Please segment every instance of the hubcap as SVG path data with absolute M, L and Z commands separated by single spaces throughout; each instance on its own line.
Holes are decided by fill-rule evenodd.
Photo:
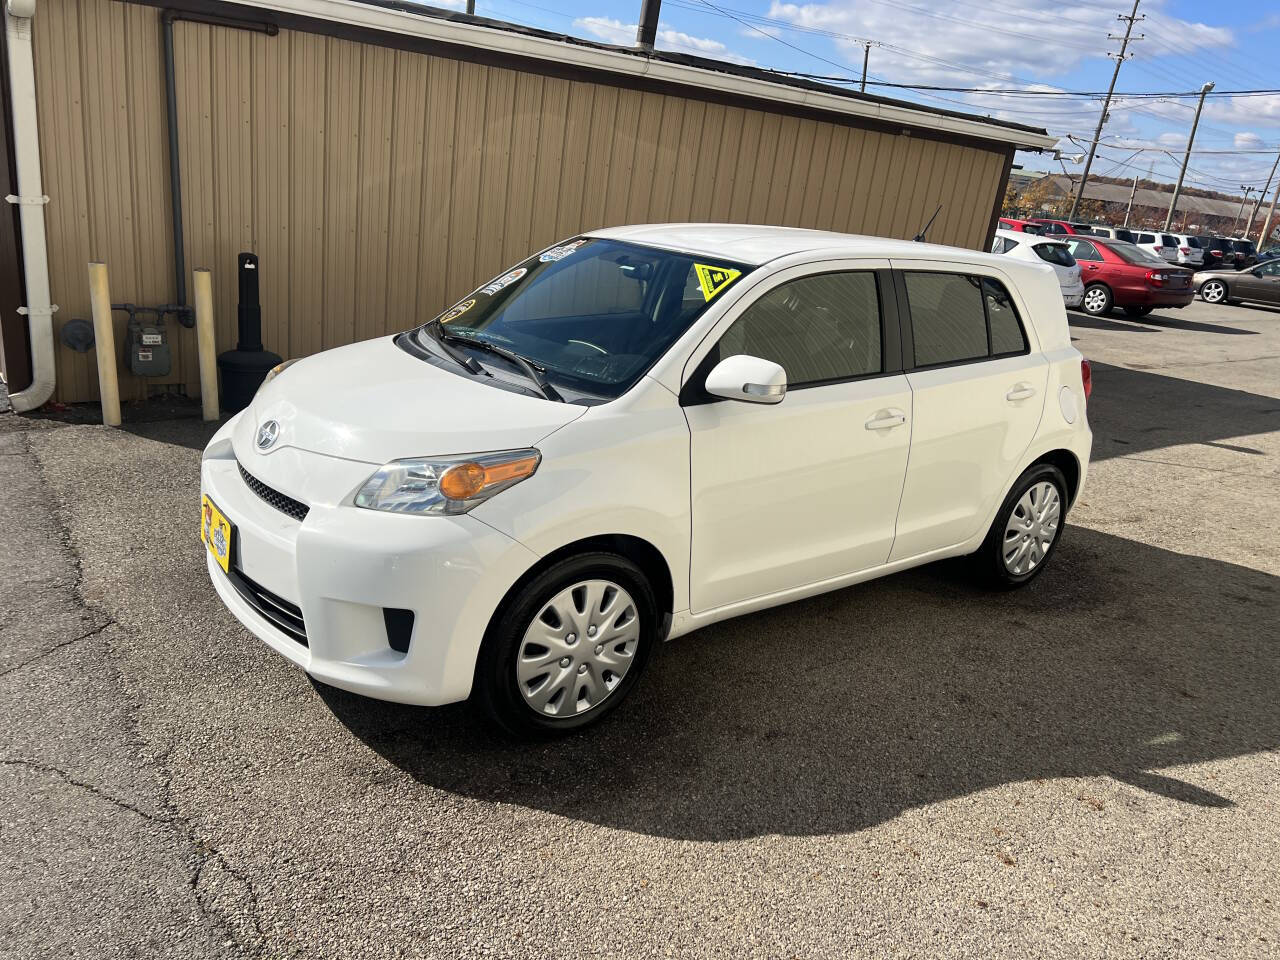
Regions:
M 1105 305 L 1107 297 L 1105 291 L 1096 288 L 1087 292 L 1084 299 L 1084 305 L 1086 310 L 1091 313 L 1101 312 Z
M 617 688 L 633 664 L 640 637 L 640 624 L 634 599 L 622 586 L 607 580 L 588 580 L 569 586 L 551 598 L 528 626 L 517 654 L 516 673 L 519 690 L 529 707 L 546 716 L 562 718 L 577 716 L 598 706 Z M 580 636 L 590 636 L 594 644 L 577 644 Z
M 1006 570 L 1016 575 L 1023 575 L 1036 568 L 1047 554 L 1059 530 L 1061 515 L 1061 501 L 1057 488 L 1046 480 L 1032 485 L 1026 490 L 1010 514 L 1004 534 L 1002 555 Z
M 1209 302 L 1217 302 L 1222 299 L 1224 292 L 1224 288 L 1222 284 L 1215 281 L 1205 285 L 1203 293 L 1204 299 Z

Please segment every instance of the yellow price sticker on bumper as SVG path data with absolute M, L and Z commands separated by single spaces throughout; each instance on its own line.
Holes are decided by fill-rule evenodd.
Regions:
M 232 525 L 207 495 L 202 497 L 201 538 L 225 574 L 229 571 L 230 551 L 232 538 Z
M 719 267 L 695 263 L 694 267 L 705 301 L 709 302 L 720 292 L 733 282 L 737 277 L 741 275 L 741 271 L 730 268 Z

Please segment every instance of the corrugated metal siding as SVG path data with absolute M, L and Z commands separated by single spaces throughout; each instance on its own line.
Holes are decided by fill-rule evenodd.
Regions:
M 236 253 L 251 249 L 261 258 L 264 338 L 267 348 L 291 357 L 406 328 L 421 322 L 527 253 L 582 230 L 622 223 L 699 220 L 762 222 L 909 238 L 944 203 L 929 239 L 968 247 L 983 245 L 1006 154 L 756 110 L 461 62 L 291 31 L 276 37 L 179 21 L 175 30 L 187 264 L 213 269 L 219 351 L 235 345 Z M 57 0 L 43 5 L 35 23 L 42 148 L 47 183 L 51 277 L 59 321 L 88 314 L 85 263 L 100 258 L 110 265 L 113 299 L 151 305 L 173 299 L 160 11 L 110 0 Z M 58 398 L 68 402 L 97 398 L 95 358 L 59 349 Z M 193 334 L 172 325 L 175 368 L 165 381 L 198 392 Z M 124 397 L 144 397 L 147 383 L 125 376 Z

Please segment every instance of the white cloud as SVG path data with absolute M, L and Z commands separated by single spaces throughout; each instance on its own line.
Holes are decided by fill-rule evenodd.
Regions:
M 1263 149 L 1265 146 L 1263 139 L 1255 133 L 1246 131 L 1235 133 L 1233 140 L 1234 146 L 1238 149 Z
M 717 40 L 697 36 L 671 29 L 660 29 L 657 34 L 656 45 L 659 49 L 682 53 L 692 54 L 744 65 L 754 65 L 755 61 L 730 51 L 725 44 Z M 584 17 L 573 20 L 574 27 L 607 43 L 623 46 L 633 46 L 635 42 L 638 25 L 606 17 Z
M 1262 96 L 1235 96 L 1211 101 L 1207 103 L 1204 112 L 1206 117 L 1214 122 L 1248 126 L 1280 127 L 1280 95 L 1266 95 Z

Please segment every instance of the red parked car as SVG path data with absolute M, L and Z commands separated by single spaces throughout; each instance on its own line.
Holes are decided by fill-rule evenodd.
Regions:
M 1087 235 L 1091 233 L 1090 224 L 1051 219 L 1033 218 L 1027 222 L 1041 226 L 1041 232 L 1045 235 Z
M 999 219 L 999 228 L 1014 231 L 1038 235 L 1043 233 L 1044 229 L 1043 224 L 1029 220 L 1001 217 Z
M 1064 239 L 1070 251 L 1081 268 L 1085 289 L 1081 309 L 1093 316 L 1107 315 L 1115 306 L 1122 307 L 1129 317 L 1140 317 L 1149 314 L 1156 308 L 1181 308 L 1191 303 L 1195 293 L 1191 280 L 1192 271 L 1171 265 L 1156 255 L 1125 241 L 1099 237 L 1070 236 Z

